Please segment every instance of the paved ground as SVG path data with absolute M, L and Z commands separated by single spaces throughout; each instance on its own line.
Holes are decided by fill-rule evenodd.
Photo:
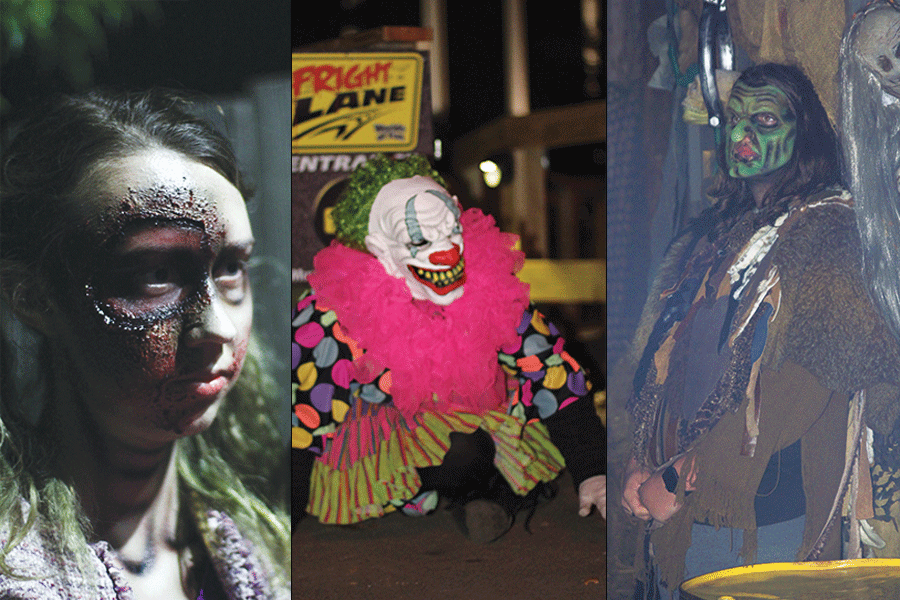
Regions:
M 293 600 L 433 600 L 598 600 L 606 597 L 606 523 L 595 513 L 584 519 L 578 516 L 576 495 L 569 476 L 562 474 L 558 496 L 539 506 L 530 524 L 531 535 L 524 528 L 525 513 L 521 513 L 511 531 L 494 543 L 479 546 L 469 542 L 457 528 L 450 513 L 442 507 L 428 517 L 412 518 L 396 513 L 353 526 L 325 526 L 307 517 L 299 523 L 292 540 Z

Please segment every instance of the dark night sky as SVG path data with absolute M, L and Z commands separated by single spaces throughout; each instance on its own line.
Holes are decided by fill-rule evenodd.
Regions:
M 503 114 L 502 13 L 500 0 L 477 3 L 447 3 L 450 81 L 450 111 L 448 127 L 452 135 L 458 135 L 477 127 Z M 532 109 L 538 109 L 590 100 L 583 91 L 584 77 L 581 54 L 583 40 L 581 31 L 579 2 L 533 3 L 527 5 L 531 93 Z M 338 37 L 344 29 L 351 26 L 361 31 L 384 25 L 418 26 L 420 21 L 418 0 L 383 1 L 365 0 L 361 2 L 331 3 L 325 6 L 317 5 L 314 19 L 294 19 L 291 38 L 293 47 Z M 353 9 L 341 9 L 340 4 L 358 4 Z
M 191 89 L 215 95 L 239 92 L 251 79 L 273 73 L 290 73 L 290 50 L 308 43 L 335 38 L 349 25 L 361 31 L 384 25 L 419 25 L 419 0 L 332 0 L 311 6 L 296 1 L 293 12 L 289 0 L 231 0 L 227 1 L 191 0 L 160 2 L 163 18 L 155 24 L 140 18 L 127 30 L 109 32 L 106 56 L 95 60 L 95 83 L 141 88 L 157 85 Z M 504 114 L 501 0 L 493 0 L 480 3 L 448 3 L 450 82 L 450 113 L 446 122 L 437 124 L 437 133 L 449 141 Z M 582 35 L 578 2 L 538 3 L 528 3 L 531 98 L 533 110 L 590 100 L 583 90 L 584 72 L 581 60 Z M 50 91 L 77 91 L 57 72 L 40 69 L 37 61 L 25 54 L 4 64 L 0 87 L 14 108 L 27 106 Z

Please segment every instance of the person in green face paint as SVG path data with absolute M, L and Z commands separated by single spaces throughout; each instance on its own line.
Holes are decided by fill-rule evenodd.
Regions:
M 744 564 L 841 558 L 840 514 L 832 514 L 843 471 L 849 401 L 854 391 L 867 390 L 867 424 L 889 429 L 900 414 L 900 345 L 870 301 L 861 273 L 859 240 L 850 194 L 841 188 L 837 139 L 811 83 L 798 68 L 765 63 L 743 72 L 731 91 L 719 153 L 720 174 L 709 195 L 716 201 L 673 240 L 649 295 L 633 344 L 635 361 L 627 374 L 614 374 L 610 381 L 632 380 L 626 405 L 634 424 L 632 453 L 625 475 L 621 506 L 627 516 L 649 522 L 636 558 L 637 597 L 678 600 L 680 583 L 698 575 Z
M 713 206 L 699 217 L 691 227 L 708 227 L 710 240 L 726 232 L 747 212 L 755 209 L 759 222 L 773 223 L 798 198 L 811 196 L 824 189 L 841 185 L 841 171 L 837 139 L 827 115 L 810 81 L 797 67 L 769 63 L 752 67 L 743 72 L 733 87 L 726 109 L 726 120 L 718 153 L 719 174 L 708 194 L 714 202 Z
M 785 166 L 793 155 L 796 132 L 796 119 L 784 93 L 775 86 L 769 85 L 757 88 L 738 82 L 733 88 L 726 110 L 726 150 L 725 155 L 729 176 L 737 178 L 763 178 Z

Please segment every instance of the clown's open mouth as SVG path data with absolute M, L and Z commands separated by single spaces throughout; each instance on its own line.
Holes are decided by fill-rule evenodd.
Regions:
M 409 269 L 417 279 L 421 281 L 439 294 L 445 294 L 457 288 L 465 283 L 466 276 L 464 259 L 460 258 L 459 262 L 450 269 L 438 270 L 430 270 L 408 265 Z

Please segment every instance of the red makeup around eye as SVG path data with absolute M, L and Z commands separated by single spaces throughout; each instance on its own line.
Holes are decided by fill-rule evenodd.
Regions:
M 189 221 L 162 222 L 155 220 L 149 223 L 141 223 L 115 243 L 109 253 L 101 253 L 102 257 L 95 272 L 90 279 L 90 293 L 99 309 L 112 319 L 148 317 L 148 322 L 163 315 L 150 313 L 171 311 L 188 297 L 204 290 L 207 266 L 213 259 L 201 224 Z
M 181 219 L 166 221 L 154 219 L 149 222 L 139 224 L 126 234 L 114 250 L 116 253 L 123 254 L 140 251 L 169 251 L 175 249 L 193 250 L 199 252 L 208 246 L 205 236 L 203 223 Z

